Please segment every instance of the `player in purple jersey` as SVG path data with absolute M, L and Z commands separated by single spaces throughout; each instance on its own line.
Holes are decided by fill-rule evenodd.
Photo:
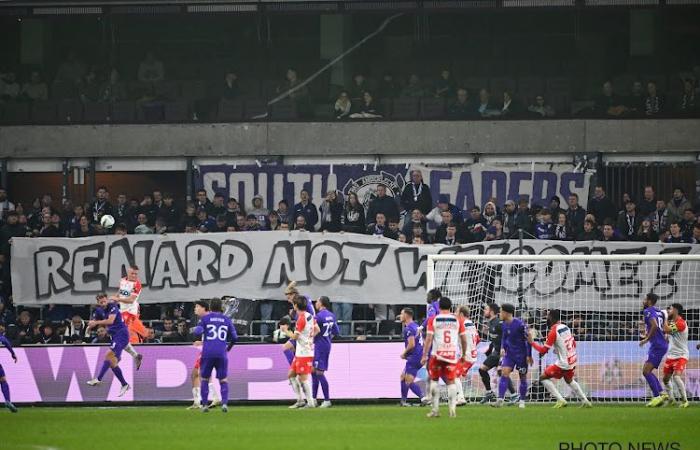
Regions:
M 235 328 L 232 323 L 230 318 L 223 314 L 223 308 L 221 299 L 215 298 L 210 301 L 210 312 L 202 317 L 199 323 L 192 332 L 196 336 L 202 336 L 202 351 L 200 375 L 201 379 L 200 386 L 202 409 L 205 413 L 209 411 L 208 399 L 209 391 L 209 380 L 214 369 L 219 380 L 221 393 L 221 412 L 228 412 L 227 406 L 229 389 L 227 381 L 228 361 L 228 353 L 238 338 Z
M 100 320 L 90 320 L 88 323 L 88 329 L 100 326 L 107 326 L 107 330 L 112 340 L 110 348 L 106 354 L 105 359 L 97 377 L 87 382 L 88 385 L 93 386 L 101 384 L 103 378 L 110 366 L 114 374 L 121 384 L 121 388 L 118 396 L 122 397 L 130 388 L 129 384 L 125 380 L 121 369 L 118 365 L 121 358 L 121 354 L 124 349 L 129 343 L 129 333 L 127 328 L 122 319 L 118 302 L 111 302 L 105 293 L 97 294 L 97 301 L 98 305 L 104 312 L 105 318 Z
M 320 332 L 314 336 L 314 353 L 312 379 L 312 387 L 314 400 L 317 396 L 320 384 L 325 400 L 321 403 L 320 408 L 327 408 L 331 406 L 329 391 L 329 384 L 325 376 L 328 366 L 333 337 L 338 336 L 340 333 L 335 315 L 331 311 L 331 304 L 328 296 L 322 296 L 317 299 L 315 306 L 318 312 L 315 317 Z
M 425 319 L 420 326 L 421 331 L 425 330 L 428 320 L 435 315 L 439 314 L 439 301 L 442 296 L 441 291 L 435 288 L 428 291 L 426 301 L 427 299 L 427 311 Z
M 401 398 L 400 407 L 410 406 L 407 400 L 409 390 L 415 394 L 419 399 L 423 400 L 423 394 L 419 385 L 414 380 L 422 366 L 421 359 L 423 352 L 423 339 L 417 323 L 413 321 L 414 315 L 412 308 L 404 308 L 401 312 L 399 318 L 404 327 L 403 334 L 405 348 L 400 357 L 406 361 L 404 369 L 401 374 L 400 378 L 401 388 Z
M 643 300 L 643 313 L 645 325 L 645 333 L 639 343 L 640 347 L 648 343 L 650 344 L 646 361 L 644 364 L 642 373 L 650 388 L 654 396 L 646 406 L 655 407 L 663 404 L 670 398 L 664 390 L 659 380 L 653 372 L 653 370 L 658 368 L 668 349 L 668 343 L 664 335 L 663 326 L 665 319 L 664 313 L 655 306 L 658 300 L 658 296 L 652 293 L 648 293 Z
M 2 392 L 5 402 L 5 407 L 14 413 L 18 413 L 18 409 L 12 404 L 10 395 L 9 384 L 7 383 L 6 376 L 3 366 L 0 363 L 0 389 Z M 5 335 L 5 328 L 4 324 L 0 322 L 0 346 L 4 346 L 9 352 L 14 362 L 17 363 L 17 358 L 10 342 Z
M 528 389 L 527 378 L 528 368 L 533 362 L 531 355 L 531 346 L 528 341 L 528 330 L 526 325 L 519 319 L 514 317 L 515 309 L 514 305 L 510 304 L 501 305 L 500 317 L 502 321 L 502 333 L 501 354 L 502 358 L 501 369 L 501 376 L 499 382 L 499 397 L 493 406 L 498 407 L 502 406 L 508 386 L 508 381 L 513 370 L 517 368 L 520 383 L 519 388 L 520 396 L 519 407 L 524 408 Z

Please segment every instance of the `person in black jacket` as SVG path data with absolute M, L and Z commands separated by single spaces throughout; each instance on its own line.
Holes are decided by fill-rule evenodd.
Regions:
M 644 186 L 644 191 L 643 198 L 639 202 L 637 206 L 637 212 L 641 217 L 645 217 L 650 216 L 656 211 L 657 207 L 657 200 L 655 196 L 654 188 L 650 185 Z
M 423 177 L 420 170 L 413 170 L 411 173 L 411 181 L 404 188 L 401 197 L 401 204 L 405 209 L 407 211 L 412 211 L 415 209 L 419 209 L 425 216 L 429 213 L 432 207 L 432 198 L 429 186 L 423 182 Z
M 336 191 L 333 190 L 328 192 L 325 199 L 319 207 L 320 219 L 321 222 L 320 231 L 339 232 L 342 228 L 341 219 L 343 215 L 343 206 L 341 200 L 339 199 Z
M 617 223 L 617 229 L 622 237 L 627 240 L 634 240 L 636 236 L 638 228 L 641 222 L 639 217 L 636 212 L 636 205 L 631 199 L 625 206 L 625 212 L 619 215 Z
M 160 219 L 165 225 L 168 232 L 176 232 L 180 221 L 181 213 L 178 207 L 174 203 L 173 195 L 169 193 L 164 193 L 162 205 L 158 211 L 156 220 Z
M 347 201 L 343 210 L 342 223 L 342 230 L 346 232 L 350 232 L 362 234 L 366 232 L 365 219 L 365 212 L 364 208 L 360 203 L 357 194 L 354 192 L 350 192 L 347 196 Z
M 586 212 L 579 204 L 579 198 L 577 193 L 571 193 L 568 198 L 569 209 L 567 211 L 567 221 L 569 224 L 571 229 L 574 233 L 575 236 L 583 230 L 583 224 L 585 220 Z
M 617 208 L 606 194 L 604 187 L 599 185 L 595 187 L 594 196 L 589 202 L 588 208 L 588 212 L 594 215 L 597 223 L 603 223 L 607 219 L 615 220 L 617 217 Z
M 299 215 L 303 215 L 306 219 L 305 224 L 305 228 L 310 231 L 313 231 L 318 221 L 318 211 L 316 206 L 312 203 L 309 192 L 304 188 L 300 193 L 300 202 L 294 205 L 294 212 L 293 216 L 295 221 Z
M 380 184 L 377 186 L 376 193 L 376 197 L 370 201 L 366 219 L 367 224 L 371 224 L 374 223 L 377 213 L 382 212 L 387 219 L 396 218 L 400 217 L 397 203 L 395 199 L 386 195 L 386 186 Z
M 600 240 L 601 236 L 599 231 L 596 226 L 595 222 L 587 219 L 584 223 L 583 231 L 577 235 L 577 241 L 589 241 Z

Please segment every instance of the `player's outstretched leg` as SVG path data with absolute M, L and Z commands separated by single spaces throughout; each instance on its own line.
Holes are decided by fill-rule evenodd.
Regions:
M 544 375 L 540 379 L 540 381 L 550 394 L 556 399 L 556 404 L 555 402 L 554 408 L 559 408 L 566 407 L 567 403 L 552 381 Z
M 661 405 L 668 399 L 668 395 L 664 392 L 660 382 L 653 372 L 654 368 L 655 368 L 651 361 L 646 361 L 643 367 L 643 375 L 649 386 L 652 392 L 653 397 L 647 405 L 649 407 L 656 407 Z
M 0 365 L 0 389 L 4 397 L 5 407 L 9 409 L 13 413 L 17 413 L 18 409 L 15 406 L 11 401 L 11 396 L 10 392 L 9 385 L 6 380 L 5 374 L 2 365 Z
M 143 359 L 143 355 L 138 353 L 132 345 L 130 342 L 125 348 L 124 350 L 132 356 L 134 360 L 136 370 L 138 371 L 140 369 Z
M 582 407 L 587 408 L 593 407 L 592 404 L 585 394 L 583 390 L 576 380 L 572 378 L 571 380 L 566 380 L 569 385 L 576 394 L 582 403 Z
M 685 408 L 689 407 L 689 401 L 688 401 L 686 388 L 681 373 L 674 373 L 673 377 L 673 381 L 675 384 L 680 397 L 681 402 L 678 407 Z

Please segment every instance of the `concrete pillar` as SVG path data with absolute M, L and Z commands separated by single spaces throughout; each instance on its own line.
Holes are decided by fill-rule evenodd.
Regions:
M 332 59 L 343 53 L 352 43 L 350 43 L 351 19 L 351 15 L 337 14 L 323 14 L 320 19 L 320 58 L 327 61 Z M 334 85 L 343 86 L 347 85 L 350 81 L 352 74 L 352 69 L 348 60 L 342 59 L 330 69 L 330 83 Z

